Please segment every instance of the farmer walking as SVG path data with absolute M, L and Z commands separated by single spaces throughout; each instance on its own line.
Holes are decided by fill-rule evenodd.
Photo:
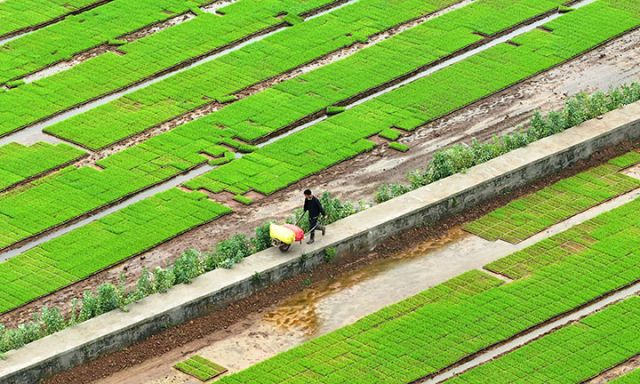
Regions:
M 317 229 L 321 230 L 324 237 L 325 233 L 325 227 L 318 222 L 319 216 L 321 215 L 325 216 L 326 214 L 324 209 L 319 199 L 312 194 L 311 190 L 308 189 L 304 191 L 305 200 L 304 205 L 304 211 L 303 215 L 308 212 L 309 216 L 310 239 L 306 244 L 310 244 L 314 243 L 315 231 Z

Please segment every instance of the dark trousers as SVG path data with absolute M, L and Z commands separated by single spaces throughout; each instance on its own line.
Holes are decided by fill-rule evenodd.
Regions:
M 309 220 L 310 236 L 311 240 L 315 238 L 315 231 L 316 229 L 321 230 L 325 229 L 323 225 L 319 224 L 318 219 L 318 217 L 310 217 Z

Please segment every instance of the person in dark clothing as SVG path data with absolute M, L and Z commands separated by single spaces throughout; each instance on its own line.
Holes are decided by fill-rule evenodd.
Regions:
M 324 209 L 319 199 L 312 194 L 311 190 L 308 189 L 304 191 L 305 200 L 304 205 L 304 213 L 309 213 L 309 218 L 310 238 L 307 244 L 311 244 L 314 242 L 315 234 L 315 229 L 321 230 L 324 237 L 325 233 L 325 227 L 318 222 L 319 217 L 320 215 L 325 216 L 326 214 Z

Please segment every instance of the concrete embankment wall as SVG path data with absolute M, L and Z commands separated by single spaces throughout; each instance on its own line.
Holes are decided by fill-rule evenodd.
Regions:
M 570 166 L 578 161 L 589 158 L 596 151 L 630 140 L 640 139 L 640 102 L 606 114 L 602 119 L 596 119 L 475 167 L 465 173 L 452 176 L 342 220 L 329 226 L 327 234 L 312 245 L 295 245 L 289 253 L 283 254 L 274 248 L 251 256 L 230 270 L 215 270 L 199 277 L 191 284 L 176 287 L 166 294 L 153 295 L 132 306 L 129 312 L 114 311 L 40 340 L 7 354 L 6 360 L 0 362 L 0 384 L 35 383 L 41 378 L 70 368 L 109 352 L 121 349 L 162 330 L 206 313 L 223 304 L 246 297 L 266 285 L 280 281 L 325 262 L 325 251 L 329 248 L 337 249 L 337 257 L 369 250 L 390 236 L 410 228 L 434 223 L 449 215 L 461 212 L 500 194 L 534 181 Z

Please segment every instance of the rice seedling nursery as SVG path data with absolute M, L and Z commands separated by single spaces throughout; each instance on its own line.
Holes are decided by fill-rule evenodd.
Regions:
M 640 2 L 629 0 L 0 0 L 0 383 L 455 383 L 640 383 Z M 322 206 L 318 227 L 309 204 Z

